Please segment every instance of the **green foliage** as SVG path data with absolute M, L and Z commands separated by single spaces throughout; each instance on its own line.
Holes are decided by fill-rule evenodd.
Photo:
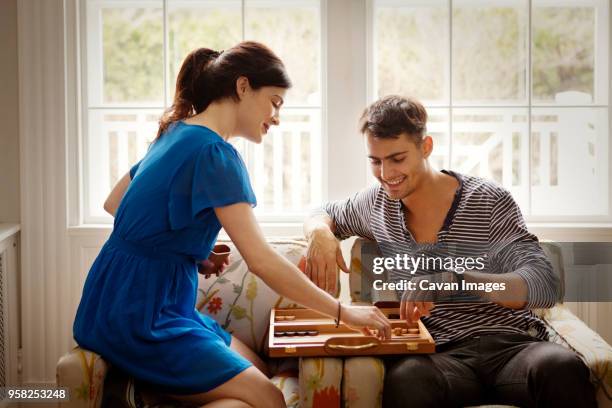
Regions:
M 187 54 L 193 50 L 202 47 L 220 51 L 229 48 L 241 41 L 241 22 L 240 9 L 194 9 L 176 8 L 169 11 L 169 31 L 168 35 L 169 55 L 169 96 L 171 100 L 174 93 L 175 81 L 183 61 Z
M 493 7 L 467 8 L 456 7 L 453 11 L 453 88 L 455 98 L 463 100 L 520 100 L 525 98 L 527 44 L 526 11 L 518 8 Z M 445 73 L 448 55 L 448 10 L 440 7 L 424 8 L 379 8 L 376 15 L 377 63 L 379 94 L 398 93 L 416 96 L 422 99 L 442 99 L 449 85 Z M 103 33 L 104 102 L 163 103 L 163 17 L 161 8 L 105 8 L 102 13 Z M 592 8 L 545 7 L 533 9 L 533 95 L 537 100 L 553 100 L 556 93 L 569 90 L 593 94 L 595 16 Z M 253 7 L 246 10 L 245 20 L 246 38 L 264 42 L 282 58 L 295 85 L 286 99 L 295 103 L 316 102 L 320 89 L 320 35 L 318 10 L 301 8 L 265 8 Z M 229 48 L 241 40 L 241 12 L 239 8 L 170 8 L 168 18 L 169 97 L 173 95 L 174 81 L 184 57 L 194 48 L 205 47 L 220 50 Z
M 528 42 L 527 9 L 515 7 L 464 7 L 459 2 L 453 10 L 453 96 L 456 101 L 499 100 L 521 101 L 526 99 Z M 448 63 L 448 8 L 433 7 L 390 7 L 377 9 L 375 39 L 376 44 L 378 95 L 395 93 L 414 96 L 421 99 L 443 101 L 450 87 L 446 72 Z M 536 7 L 533 14 L 532 79 L 534 99 L 551 101 L 558 92 L 577 91 L 594 95 L 594 41 L 595 13 L 593 8 L 561 7 Z
M 321 102 L 315 97 L 320 91 L 319 79 L 320 75 L 320 18 L 317 10 L 308 8 L 273 8 L 253 7 L 246 10 L 246 26 L 245 39 L 259 41 L 267 45 L 283 60 L 294 86 L 288 91 L 286 100 L 290 103 L 303 104 L 309 102 L 316 104 Z
M 103 39 L 104 103 L 139 102 L 151 102 L 161 104 L 163 100 L 163 47 L 162 16 L 161 9 L 140 9 L 123 8 L 119 9 L 103 9 L 102 13 L 103 33 Z
M 556 93 L 564 91 L 578 91 L 594 95 L 594 37 L 595 17 L 593 8 L 540 8 L 535 10 L 533 17 L 534 21 L 533 37 L 534 41 L 533 68 L 534 98 L 540 100 L 553 100 Z
M 163 16 L 161 8 L 104 8 L 102 12 L 103 39 L 104 103 L 144 103 L 163 104 Z M 320 68 L 320 30 L 319 15 L 317 9 L 289 8 L 246 8 L 246 39 L 261 41 L 270 47 L 284 61 L 295 87 L 288 94 L 287 101 L 301 104 L 309 102 L 318 103 Z M 242 37 L 241 8 L 180 8 L 170 7 L 168 13 L 168 97 L 172 100 L 176 77 L 185 56 L 194 49 L 202 47 L 223 51 L 240 42 Z

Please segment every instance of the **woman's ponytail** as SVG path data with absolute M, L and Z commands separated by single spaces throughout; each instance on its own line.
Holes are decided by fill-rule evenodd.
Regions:
M 196 90 L 202 86 L 201 82 L 206 82 L 206 72 L 208 68 L 221 53 L 205 48 L 201 48 L 193 51 L 185 58 L 177 77 L 174 99 L 172 104 L 163 114 L 159 122 L 159 128 L 156 139 L 160 137 L 167 129 L 171 123 L 185 119 L 191 116 L 197 111 L 196 104 Z
M 205 110 L 212 102 L 225 98 L 231 98 L 239 100 L 236 90 L 236 82 L 239 77 L 243 76 L 247 78 L 252 89 L 256 90 L 265 86 L 273 86 L 286 89 L 291 87 L 291 82 L 281 60 L 266 46 L 258 42 L 247 41 L 239 44 L 225 51 L 219 52 L 204 48 L 200 48 L 193 51 L 186 57 L 177 76 L 176 89 L 172 105 L 165 111 L 160 120 L 156 141 L 164 133 L 173 122 L 186 119 Z

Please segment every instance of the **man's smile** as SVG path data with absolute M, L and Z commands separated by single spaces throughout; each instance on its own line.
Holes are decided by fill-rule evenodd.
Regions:
M 391 186 L 396 186 L 398 185 L 406 179 L 406 176 L 403 176 L 389 180 L 383 180 L 385 184 L 387 184 Z

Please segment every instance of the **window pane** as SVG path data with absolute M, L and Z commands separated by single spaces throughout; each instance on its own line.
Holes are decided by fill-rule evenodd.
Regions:
M 448 10 L 446 1 L 432 1 L 411 6 L 377 0 L 375 9 L 374 28 L 375 93 L 379 97 L 391 94 L 398 94 L 416 97 L 426 103 L 448 103 L 449 87 L 448 74 Z
M 428 117 L 427 128 L 427 134 L 432 137 L 434 147 L 429 159 L 429 161 L 436 170 L 448 169 L 450 160 L 449 153 L 449 114 L 447 108 L 434 108 L 428 107 L 427 110 Z
M 594 94 L 594 59 L 595 49 L 594 32 L 596 25 L 594 7 L 564 7 L 560 6 L 548 7 L 538 6 L 537 0 L 532 12 L 533 28 L 533 100 L 537 102 L 553 102 L 578 105 L 592 102 Z M 605 16 L 606 22 L 609 16 Z
M 148 2 L 142 7 L 105 7 L 101 9 L 100 16 L 102 28 L 102 58 L 100 75 L 89 78 L 90 82 L 98 81 L 103 79 L 102 103 L 142 103 L 163 105 L 163 18 L 161 2 Z M 87 62 L 95 65 L 99 62 L 93 57 Z M 90 101 L 95 105 L 101 103 L 95 97 Z M 89 56 L 98 54 L 90 53 Z
M 321 23 L 319 5 L 320 1 L 284 1 L 280 2 L 245 0 L 245 39 L 262 42 L 271 48 L 283 61 L 294 86 L 287 92 L 286 105 L 302 105 L 321 106 L 320 76 L 321 68 Z
M 528 112 L 526 108 L 489 108 L 485 109 L 453 109 L 453 121 L 452 168 L 461 173 L 487 178 L 501 184 L 510 191 L 525 213 L 527 209 L 528 199 L 528 124 L 527 120 Z
M 169 103 L 173 98 L 175 89 L 176 79 L 182 63 L 187 54 L 197 48 L 204 47 L 219 51 L 227 49 L 239 43 L 242 37 L 241 1 L 224 1 L 178 0 L 168 0 L 168 56 L 169 62 L 168 87 Z
M 532 199 L 532 214 L 537 215 L 557 216 L 562 215 L 578 216 L 583 215 L 608 215 L 609 179 L 609 144 L 607 108 L 533 108 L 532 113 L 531 169 Z
M 526 99 L 527 23 L 527 4 L 525 0 L 506 1 L 499 5 L 486 6 L 483 1 L 465 0 L 454 0 L 453 5 L 453 102 L 479 102 L 477 101 L 524 103 Z
M 103 210 L 102 206 L 111 189 L 122 176 L 138 161 L 143 158 L 150 144 L 157 134 L 159 118 L 162 112 L 158 110 L 90 110 L 88 118 L 88 138 L 85 145 L 87 169 L 84 186 L 87 190 L 85 194 L 86 221 L 96 221 L 96 218 L 106 219 L 107 215 Z
M 261 215 L 283 212 L 283 215 L 302 212 L 315 205 L 320 205 L 321 199 L 321 135 L 320 109 L 284 109 L 280 115 L 281 126 L 271 128 L 261 144 L 246 143 L 241 147 L 245 154 L 250 175 L 258 201 L 255 211 Z

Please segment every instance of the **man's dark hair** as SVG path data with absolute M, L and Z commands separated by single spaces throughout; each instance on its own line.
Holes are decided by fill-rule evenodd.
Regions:
M 395 95 L 392 95 L 381 98 L 366 108 L 360 119 L 360 130 L 363 135 L 367 133 L 377 138 L 397 138 L 403 133 L 407 134 L 417 144 L 421 143 L 426 132 L 427 112 L 421 103 L 413 99 Z

